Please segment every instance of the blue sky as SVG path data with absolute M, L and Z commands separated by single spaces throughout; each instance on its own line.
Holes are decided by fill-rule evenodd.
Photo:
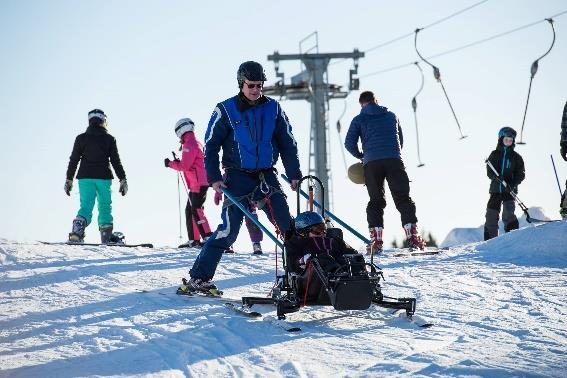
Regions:
M 208 4 L 185 1 L 156 2 L 148 1 L 5 1 L 0 2 L 0 91 L 2 184 L 0 188 L 0 237 L 19 240 L 65 240 L 79 203 L 77 188 L 69 199 L 62 191 L 66 168 L 75 136 L 85 130 L 88 110 L 101 107 L 108 115 L 110 132 L 116 137 L 131 190 L 126 197 L 119 196 L 115 185 L 114 208 L 115 228 L 124 232 L 129 241 L 174 245 L 180 241 L 176 174 L 163 168 L 163 159 L 179 146 L 172 130 L 177 119 L 188 116 L 197 123 L 196 135 L 202 139 L 209 116 L 216 103 L 237 93 L 235 70 L 243 60 L 256 60 L 264 64 L 270 84 L 276 77 L 268 53 L 297 53 L 299 40 L 318 30 L 320 52 L 364 51 L 469 6 L 476 1 L 432 1 L 368 2 L 357 7 L 341 2 L 285 2 L 245 1 Z M 412 66 L 377 75 L 367 74 L 416 60 L 412 36 L 371 52 L 358 63 L 362 90 L 374 90 L 382 104 L 399 115 L 406 139 L 403 156 L 407 166 L 421 227 L 442 239 L 452 227 L 475 227 L 483 223 L 489 183 L 484 171 L 484 159 L 495 146 L 499 128 L 508 125 L 520 130 L 532 62 L 547 50 L 552 37 L 549 25 L 543 22 L 507 36 L 432 60 L 438 67 L 467 138 L 459 142 L 457 129 L 441 89 L 425 64 L 426 84 L 418 99 L 421 157 L 427 166 L 417 169 L 416 138 L 410 101 L 419 86 L 419 72 Z M 528 206 L 542 206 L 550 217 L 558 217 L 559 195 L 549 156 L 553 153 L 563 187 L 567 171 L 567 164 L 558 156 L 561 113 L 567 97 L 567 14 L 555 18 L 557 41 L 551 53 L 539 63 L 523 138 L 529 143 L 516 149 L 526 160 L 527 179 L 520 187 L 519 196 Z M 564 1 L 490 0 L 464 13 L 419 33 L 420 52 L 427 57 L 567 10 Z M 345 107 L 343 100 L 333 100 L 330 112 L 334 212 L 365 234 L 367 190 L 347 181 L 335 123 Z M 282 103 L 291 121 L 299 143 L 301 160 L 306 172 L 310 118 L 308 102 L 288 101 Z M 402 235 L 399 215 L 389 197 L 384 235 L 387 241 Z M 328 78 L 337 85 L 347 83 L 350 60 L 330 65 Z M 359 111 L 356 90 L 346 100 L 346 112 L 341 121 L 344 129 Z M 220 209 L 213 204 L 211 193 L 205 207 L 213 228 L 218 223 Z M 289 77 L 300 71 L 298 62 L 281 63 L 281 70 Z M 87 229 L 87 241 L 98 241 L 96 225 Z M 244 250 L 249 245 L 244 229 L 236 247 Z M 264 249 L 273 249 L 272 242 L 264 242 Z M 347 155 L 347 164 L 355 161 Z

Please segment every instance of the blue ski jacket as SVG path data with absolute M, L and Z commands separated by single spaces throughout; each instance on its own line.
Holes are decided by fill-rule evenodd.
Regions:
M 222 147 L 222 167 L 254 172 L 270 169 L 276 164 L 280 154 L 287 176 L 291 179 L 298 179 L 302 178 L 298 156 L 297 144 L 292 133 L 292 129 L 287 116 L 277 101 L 271 98 L 263 96 L 254 105 L 250 105 L 240 94 L 217 104 L 210 119 L 205 136 L 205 153 L 204 162 L 209 184 L 222 180 L 222 175 L 219 165 L 219 153 Z
M 390 158 L 397 158 L 401 160 L 401 149 L 403 145 L 403 137 L 402 130 L 396 115 L 385 107 L 370 103 L 363 107 L 359 115 L 353 118 L 345 139 L 345 147 L 356 159 L 363 159 L 363 164 L 376 160 Z M 359 149 L 358 144 L 359 138 L 362 143 L 362 153 Z

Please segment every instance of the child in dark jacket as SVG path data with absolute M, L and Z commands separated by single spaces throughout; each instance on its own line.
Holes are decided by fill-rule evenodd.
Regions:
M 504 127 L 499 131 L 497 148 L 490 154 L 488 160 L 498 172 L 500 179 L 506 182 L 509 187 L 505 187 L 501 182 L 497 180 L 496 175 L 487 163 L 487 174 L 491 181 L 489 192 L 490 196 L 487 206 L 486 215 L 486 220 L 484 228 L 484 241 L 498 236 L 498 224 L 501 206 L 503 208 L 502 219 L 504 225 L 505 233 L 519 228 L 518 220 L 514 213 L 515 209 L 515 202 L 509 191 L 517 193 L 518 187 L 525 177 L 525 171 L 524 162 L 521 156 L 514 150 L 515 144 L 516 131 L 510 127 Z
M 348 254 L 356 254 L 357 251 L 348 246 L 341 238 L 335 237 L 327 234 L 325 221 L 321 215 L 312 211 L 306 211 L 298 215 L 295 220 L 295 227 L 296 231 L 292 236 L 287 239 L 286 244 L 287 254 L 291 270 L 297 272 L 301 272 L 305 267 L 309 259 L 313 257 L 317 257 L 321 266 L 325 272 L 333 272 L 347 262 L 344 259 L 343 255 Z
M 323 304 L 330 302 L 328 295 L 324 288 L 324 284 L 314 272 L 312 261 L 316 259 L 323 272 L 327 276 L 337 273 L 347 273 L 340 268 L 346 266 L 347 262 L 344 255 L 357 253 L 357 251 L 348 246 L 341 238 L 328 234 L 325 222 L 321 215 L 310 210 L 299 214 L 295 219 L 295 232 L 290 236 L 286 238 L 287 263 L 290 270 L 299 274 L 297 281 L 298 292 L 304 303 Z M 359 266 L 355 273 L 365 270 L 364 266 Z
M 119 240 L 113 240 L 113 219 L 111 211 L 111 184 L 113 177 L 110 167 L 111 163 L 120 181 L 119 192 L 124 196 L 128 189 L 125 172 L 121 163 L 115 138 L 107 132 L 106 114 L 101 109 L 94 109 L 88 113 L 89 126 L 86 131 L 76 137 L 72 152 L 69 161 L 64 188 L 65 194 L 70 195 L 76 170 L 80 162 L 77 178 L 79 182 L 80 202 L 80 208 L 76 217 L 73 222 L 72 231 L 69 235 L 69 242 L 82 243 L 85 235 L 85 229 L 91 222 L 95 199 L 98 203 L 98 223 L 101 236 L 101 243 L 117 242 Z

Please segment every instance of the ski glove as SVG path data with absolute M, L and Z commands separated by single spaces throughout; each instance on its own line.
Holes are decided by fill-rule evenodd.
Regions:
M 64 186 L 64 190 L 67 195 L 70 196 L 70 193 L 72 189 L 73 183 L 73 181 L 67 179 L 65 182 Z
M 215 192 L 214 199 L 215 206 L 216 205 L 220 205 L 218 204 L 222 201 L 223 195 L 223 193 L 221 192 Z
M 127 180 L 125 179 L 121 179 L 120 182 L 119 192 L 124 196 L 127 194 L 128 190 Z
M 165 158 L 164 160 L 164 164 L 166 168 L 169 168 L 169 165 L 171 161 L 169 158 Z
M 561 146 L 560 153 L 562 157 L 566 162 L 567 160 L 567 141 L 561 142 Z

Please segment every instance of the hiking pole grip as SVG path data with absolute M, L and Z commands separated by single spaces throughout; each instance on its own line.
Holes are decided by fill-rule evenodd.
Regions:
M 221 187 L 220 189 L 223 194 L 234 204 L 252 221 L 267 235 L 275 242 L 277 246 L 283 250 L 284 247 L 282 242 L 278 239 L 265 227 L 250 213 L 248 209 L 246 209 L 244 205 L 234 198 L 226 189 Z

